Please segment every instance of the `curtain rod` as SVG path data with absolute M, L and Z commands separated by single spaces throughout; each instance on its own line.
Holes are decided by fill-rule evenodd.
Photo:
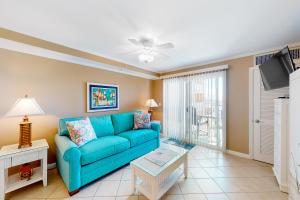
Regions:
M 203 73 L 216 71 L 228 69 L 229 68 L 228 65 L 219 65 L 221 66 L 214 67 L 210 67 L 197 70 L 195 70 L 184 72 L 178 73 L 167 75 L 160 76 L 160 79 L 165 79 L 175 77 L 191 75 L 195 74 L 199 74 Z

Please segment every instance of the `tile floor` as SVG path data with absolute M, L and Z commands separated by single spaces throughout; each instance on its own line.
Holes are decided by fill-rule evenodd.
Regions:
M 217 151 L 201 147 L 195 147 L 189 153 L 189 174 L 187 179 L 180 179 L 168 192 L 162 199 L 165 200 L 281 200 L 288 199 L 288 195 L 279 191 L 278 185 L 272 172 L 271 166 L 266 164 L 221 153 Z M 50 170 L 48 177 L 48 186 L 44 188 L 40 182 L 6 195 L 6 199 L 62 199 L 87 200 L 148 200 L 142 194 L 130 195 L 130 171 L 129 166 L 125 166 L 117 171 L 81 189 L 79 193 L 70 198 L 64 185 L 56 170 Z

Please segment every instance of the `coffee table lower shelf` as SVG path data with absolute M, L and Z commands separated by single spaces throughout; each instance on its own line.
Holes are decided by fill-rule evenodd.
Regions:
M 176 182 L 184 173 L 183 169 L 179 168 L 173 172 L 160 184 L 159 185 L 159 189 L 155 195 L 154 199 L 158 199 L 162 197 Z M 152 200 L 153 198 L 152 189 L 153 185 L 142 180 L 139 180 L 135 188 L 147 197 Z M 154 184 L 158 184 L 156 183 L 151 183 Z

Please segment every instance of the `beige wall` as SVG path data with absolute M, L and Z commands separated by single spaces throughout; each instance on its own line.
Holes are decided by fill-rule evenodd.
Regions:
M 213 67 L 221 65 L 228 64 L 229 66 L 227 81 L 227 149 L 239 152 L 245 153 L 249 153 L 249 143 L 248 122 L 249 114 L 248 110 L 249 96 L 249 67 L 253 66 L 253 56 L 245 57 L 207 65 L 180 70 L 163 74 L 164 75 L 171 74 L 203 68 Z M 161 94 L 162 96 L 162 85 L 161 80 L 158 80 L 151 84 L 156 86 L 156 88 L 152 88 L 152 94 L 155 94 L 157 99 L 162 99 Z M 158 117 L 162 115 L 161 111 L 159 111 L 153 115 Z
M 153 98 L 159 105 L 159 107 L 154 109 L 156 110 L 153 113 L 153 120 L 157 120 L 161 121 L 162 124 L 163 120 L 163 80 L 155 80 L 151 81 L 151 98 Z
M 54 149 L 53 138 L 57 131 L 57 125 L 58 119 L 62 117 L 75 116 L 100 115 L 111 113 L 110 112 L 86 113 L 86 82 L 96 82 L 110 84 L 117 84 L 120 88 L 120 108 L 119 112 L 130 111 L 136 109 L 143 108 L 146 101 L 150 96 L 151 81 L 146 79 L 136 77 L 107 71 L 78 65 L 54 60 L 16 52 L 0 49 L 0 90 L 1 94 L 0 113 L 0 146 L 18 142 L 18 124 L 22 118 L 7 118 L 3 117 L 7 111 L 11 108 L 17 98 L 23 97 L 26 94 L 35 98 L 46 113 L 46 116 L 36 116 L 30 118 L 33 123 L 33 139 L 46 138 L 50 145 L 49 162 L 54 162 Z

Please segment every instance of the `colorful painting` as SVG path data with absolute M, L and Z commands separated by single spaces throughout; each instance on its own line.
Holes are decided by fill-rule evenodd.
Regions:
M 106 111 L 111 110 L 118 110 L 119 108 L 119 86 L 117 85 L 111 85 L 95 83 L 87 83 L 87 111 L 90 112 Z

